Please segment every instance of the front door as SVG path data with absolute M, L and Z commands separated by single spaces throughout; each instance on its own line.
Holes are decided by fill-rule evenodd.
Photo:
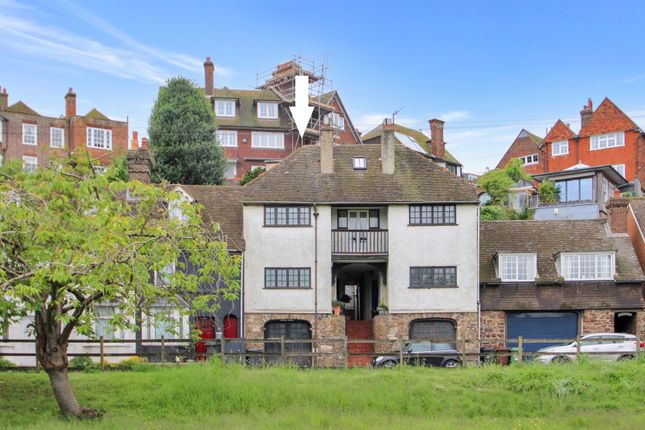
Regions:
M 238 322 L 237 318 L 233 315 L 227 315 L 223 320 L 223 337 L 227 339 L 234 339 L 238 338 Z
M 208 349 L 206 341 L 211 340 L 215 338 L 215 324 L 213 318 L 207 317 L 200 317 L 196 319 L 196 327 L 200 332 L 200 339 L 203 339 L 196 343 L 196 361 L 205 361 L 208 357 L 207 353 Z

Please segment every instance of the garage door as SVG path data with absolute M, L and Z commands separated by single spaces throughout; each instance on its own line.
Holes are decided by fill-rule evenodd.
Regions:
M 509 313 L 507 316 L 507 325 L 508 339 L 515 339 L 521 336 L 525 339 L 575 339 L 577 335 L 578 319 L 576 312 L 530 312 L 526 313 Z M 561 344 L 563 342 L 556 342 L 554 343 L 526 343 L 523 347 L 526 352 L 534 352 L 541 348 Z M 508 343 L 511 348 L 518 345 L 515 343 Z

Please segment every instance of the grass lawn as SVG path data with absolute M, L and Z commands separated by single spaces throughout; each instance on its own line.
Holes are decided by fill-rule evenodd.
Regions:
M 40 373 L 0 372 L 0 428 L 56 429 L 71 428 L 128 429 L 181 429 L 214 428 L 231 429 L 396 428 L 429 429 L 645 429 L 645 358 L 637 361 L 616 363 L 575 363 L 559 366 L 526 365 L 519 367 L 496 367 L 453 369 L 405 368 L 401 369 L 302 370 L 287 368 L 250 369 L 234 366 L 225 368 L 216 363 L 157 368 L 151 366 L 141 370 L 88 373 L 71 373 L 72 384 L 81 404 L 107 411 L 102 419 L 91 422 L 65 421 L 59 417 L 46 374 Z

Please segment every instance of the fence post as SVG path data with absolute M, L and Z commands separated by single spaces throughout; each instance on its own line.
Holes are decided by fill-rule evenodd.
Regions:
M 163 334 L 161 337 L 160 353 L 161 365 L 164 366 L 165 362 L 165 339 Z
M 285 365 L 285 337 L 283 336 L 281 336 L 280 341 L 280 356 L 281 364 Z
M 523 362 L 523 338 L 522 336 L 518 336 L 518 364 L 522 364 Z
M 581 341 L 579 333 L 576 338 L 576 360 L 578 360 L 580 356 L 581 352 Z
M 404 366 L 403 351 L 404 347 L 404 343 L 402 338 L 399 338 L 399 354 L 400 364 L 399 362 L 400 367 Z
M 221 352 L 220 350 L 222 364 L 224 365 L 226 363 L 225 360 L 225 338 L 222 333 L 221 342 L 220 341 L 221 346 Z
M 344 340 L 344 368 L 347 369 L 348 367 L 348 339 L 347 335 L 345 335 Z
M 636 354 L 635 354 L 637 359 L 640 355 L 641 350 L 640 347 L 640 337 L 638 333 L 636 333 Z
M 104 369 L 104 337 L 102 336 L 100 336 L 100 365 L 102 372 Z
M 462 366 L 466 367 L 466 357 L 467 359 L 466 352 L 466 340 L 465 338 L 460 342 L 462 343 L 461 348 L 462 346 Z

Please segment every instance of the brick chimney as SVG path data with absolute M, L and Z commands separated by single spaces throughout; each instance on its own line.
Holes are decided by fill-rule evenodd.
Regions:
M 139 145 L 138 131 L 133 131 L 133 133 L 129 148 L 130 149 L 136 149 L 140 146 Z
M 628 207 L 630 200 L 626 198 L 611 198 L 606 205 L 609 227 L 612 233 L 627 233 L 627 225 Z
M 323 124 L 320 133 L 320 158 L 321 174 L 333 174 L 333 130 L 329 123 L 329 119 L 326 115 L 323 119 Z
M 383 131 L 381 137 L 381 156 L 382 172 L 385 174 L 393 174 L 395 169 L 394 128 L 392 119 L 386 118 L 383 122 Z
M 586 104 L 580 112 L 581 120 L 581 129 L 585 127 L 591 119 L 593 114 L 593 107 L 591 98 L 589 98 Z
M 137 149 L 129 150 L 127 154 L 127 163 L 129 176 L 130 180 L 137 180 L 145 184 L 151 184 L 151 171 L 152 165 L 151 154 L 147 149 L 143 147 L 143 142 L 148 140 L 144 137 L 142 140 L 142 147 Z
M 143 137 L 141 140 L 141 143 L 140 148 L 146 149 L 146 150 L 148 149 L 148 145 L 149 141 L 147 137 Z
M 76 116 L 76 95 L 73 90 L 71 86 L 68 90 L 67 94 L 65 95 L 66 113 L 66 117 L 69 118 L 75 116 Z
M 8 106 L 8 96 L 6 88 L 1 88 L 0 86 L 0 110 L 5 110 Z
M 211 62 L 211 57 L 207 57 L 204 63 L 205 83 L 205 94 L 208 96 L 212 96 L 214 87 L 214 65 L 212 61 Z
M 444 121 L 437 119 L 430 119 L 429 122 L 431 138 L 431 146 L 432 156 L 442 159 L 444 159 L 445 155 L 444 127 Z

